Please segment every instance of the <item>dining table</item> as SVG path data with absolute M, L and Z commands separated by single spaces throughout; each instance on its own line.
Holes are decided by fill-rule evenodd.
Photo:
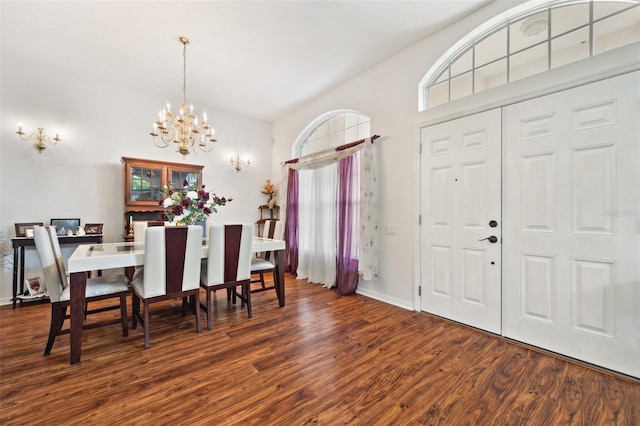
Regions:
M 70 278 L 70 364 L 80 363 L 81 358 L 82 338 L 84 322 L 85 296 L 88 271 L 105 270 L 120 268 L 129 268 L 144 265 L 144 242 L 118 242 L 116 243 L 86 244 L 79 245 L 68 259 L 68 270 Z M 275 287 L 280 307 L 285 307 L 284 267 L 284 259 L 285 241 L 260 237 L 253 237 L 252 244 L 252 252 L 256 253 L 273 251 L 274 255 L 274 261 L 275 269 L 274 273 Z M 208 241 L 203 238 L 202 251 L 202 258 L 208 258 Z

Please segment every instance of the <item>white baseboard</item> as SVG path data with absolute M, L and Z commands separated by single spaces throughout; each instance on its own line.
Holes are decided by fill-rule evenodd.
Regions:
M 386 303 L 408 310 L 414 311 L 413 303 L 407 301 L 398 299 L 373 291 L 362 288 L 358 288 L 356 293 Z M 4 305 L 8 305 L 12 304 L 12 300 L 10 296 L 5 298 L 0 298 L 0 306 Z
M 356 292 L 358 294 L 364 296 L 402 308 L 408 310 L 414 311 L 413 302 L 398 299 L 373 291 L 363 288 L 359 287 Z

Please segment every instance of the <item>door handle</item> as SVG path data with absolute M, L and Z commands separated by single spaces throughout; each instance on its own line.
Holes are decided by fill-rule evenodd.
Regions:
M 499 240 L 498 239 L 497 237 L 492 235 L 486 238 L 480 239 L 477 241 L 489 240 L 490 243 L 495 243 Z

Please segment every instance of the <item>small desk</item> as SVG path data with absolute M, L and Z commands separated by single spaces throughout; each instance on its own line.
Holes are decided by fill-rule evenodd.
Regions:
M 14 252 L 13 263 L 13 309 L 16 309 L 17 295 L 24 293 L 24 257 L 25 247 L 31 246 L 35 246 L 34 238 L 20 237 L 11 239 Z M 103 234 L 91 234 L 93 235 L 75 236 L 58 236 L 59 244 L 72 244 L 95 243 L 102 243 L 103 239 Z M 20 289 L 20 293 L 18 293 L 18 270 L 19 268 Z
M 80 362 L 84 315 L 86 283 L 88 271 L 139 266 L 144 265 L 144 243 L 126 242 L 119 243 L 91 244 L 79 245 L 68 260 L 68 269 L 70 276 L 70 363 L 74 364 Z M 258 252 L 273 251 L 275 255 L 275 285 L 280 307 L 285 307 L 284 266 L 284 257 L 285 241 L 258 237 L 253 237 L 252 244 L 252 253 Z M 208 246 L 207 241 L 203 240 L 201 258 L 208 258 Z

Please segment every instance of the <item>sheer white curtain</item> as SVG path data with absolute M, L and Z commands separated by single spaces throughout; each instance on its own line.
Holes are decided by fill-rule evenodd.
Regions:
M 336 228 L 337 206 L 336 200 L 337 192 L 337 162 L 319 168 L 299 170 L 299 235 L 298 258 L 298 278 L 307 279 L 311 282 L 320 283 L 329 288 L 335 286 L 336 276 Z

